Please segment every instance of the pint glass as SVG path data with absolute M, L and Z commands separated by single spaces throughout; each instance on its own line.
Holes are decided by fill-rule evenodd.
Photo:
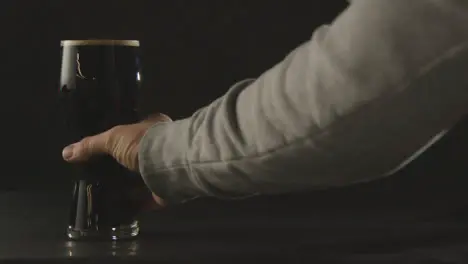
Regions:
M 140 82 L 139 42 L 134 40 L 66 40 L 61 42 L 62 60 L 60 82 L 60 97 L 65 124 L 67 144 L 79 141 L 83 138 L 103 132 L 119 124 L 135 123 L 139 120 L 137 112 L 137 98 Z M 136 217 L 138 210 L 138 205 L 130 199 L 129 193 L 132 188 L 143 184 L 141 177 L 120 165 L 109 156 L 102 155 L 82 164 L 69 164 L 75 183 L 72 197 L 70 221 L 67 231 L 68 237 L 75 240 L 91 238 L 116 240 L 130 238 L 137 236 L 139 232 L 139 226 Z

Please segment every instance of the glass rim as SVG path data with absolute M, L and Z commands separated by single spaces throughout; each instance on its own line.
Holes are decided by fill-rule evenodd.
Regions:
M 124 40 L 102 39 L 89 39 L 87 40 L 62 40 L 60 43 L 62 47 L 67 46 L 84 46 L 101 45 L 122 46 L 126 46 L 139 47 L 140 45 L 139 41 L 137 40 Z

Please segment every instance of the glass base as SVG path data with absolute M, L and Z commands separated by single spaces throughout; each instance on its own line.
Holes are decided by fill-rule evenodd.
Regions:
M 67 236 L 72 240 L 125 240 L 134 238 L 139 235 L 139 225 L 138 221 L 135 221 L 131 224 L 107 229 L 103 230 L 79 230 L 72 227 L 68 227 L 67 232 Z

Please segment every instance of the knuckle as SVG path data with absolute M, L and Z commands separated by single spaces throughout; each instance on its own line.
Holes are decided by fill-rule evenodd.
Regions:
M 122 128 L 122 125 L 119 125 L 115 126 L 109 129 L 106 133 L 110 135 L 114 135 L 114 134 L 119 132 Z
M 90 137 L 87 137 L 83 138 L 80 142 L 80 143 L 83 147 L 87 147 L 86 148 L 90 146 L 91 139 Z
M 106 146 L 109 146 L 113 144 L 115 140 L 115 139 L 121 131 L 122 130 L 122 126 L 120 125 L 113 127 L 104 133 L 103 134 L 104 138 L 105 136 L 105 142 Z
M 172 120 L 169 116 L 165 114 L 161 114 L 161 118 L 163 122 L 164 121 L 171 122 Z
M 114 126 L 111 130 L 116 131 L 118 131 L 122 129 L 123 127 L 124 129 L 124 125 L 118 125 Z

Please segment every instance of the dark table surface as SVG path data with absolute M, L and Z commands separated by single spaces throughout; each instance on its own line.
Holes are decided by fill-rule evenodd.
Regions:
M 274 197 L 260 197 L 234 202 L 201 200 L 141 215 L 141 235 L 137 240 L 124 242 L 72 242 L 67 240 L 65 233 L 68 221 L 71 186 L 63 188 L 64 192 L 12 191 L 0 191 L 0 262 L 81 263 L 239 263 L 256 260 L 273 260 L 291 263 L 468 263 L 468 201 L 466 193 L 468 186 L 468 148 L 468 118 L 421 156 L 395 175 L 376 181 L 301 195 L 286 195 Z
M 387 208 L 380 211 L 358 208 L 333 210 L 317 213 L 307 209 L 311 203 L 299 198 L 277 200 L 263 197 L 260 201 L 233 203 L 210 201 L 201 201 L 160 211 L 143 214 L 141 218 L 141 235 L 137 240 L 122 242 L 69 242 L 64 234 L 68 219 L 70 195 L 65 193 L 27 192 L 11 191 L 0 193 L 0 262 L 81 263 L 178 263 L 182 262 L 197 263 L 241 263 L 250 260 L 279 260 L 304 263 L 325 263 L 329 261 L 335 263 L 386 263 L 466 263 L 468 259 L 468 217 L 461 215 L 440 217 L 424 213 L 432 210 L 416 210 L 412 208 L 398 208 L 398 215 Z

